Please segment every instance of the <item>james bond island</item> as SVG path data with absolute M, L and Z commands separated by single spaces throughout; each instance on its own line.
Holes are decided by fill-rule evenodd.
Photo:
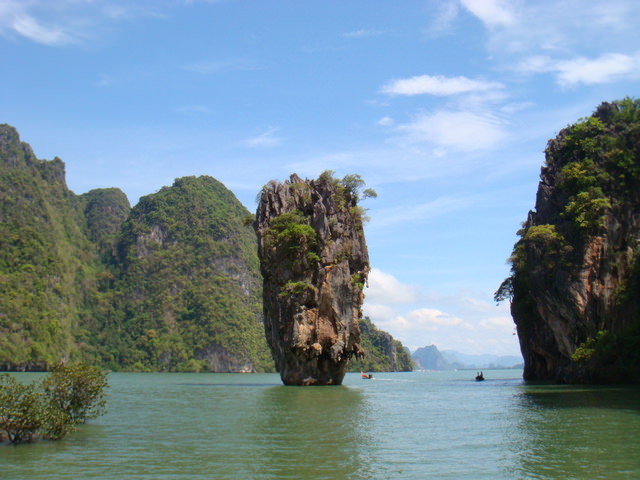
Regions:
M 361 197 L 375 196 L 375 192 L 369 189 L 363 191 L 364 183 L 358 175 L 348 175 L 340 180 L 333 177 L 331 172 L 325 172 L 316 180 L 303 180 L 295 174 L 286 182 L 270 182 L 261 190 L 255 226 L 258 237 L 261 271 L 264 279 L 263 290 L 264 322 L 266 337 L 282 380 L 286 385 L 341 385 L 351 357 L 361 355 L 359 320 L 364 296 L 363 290 L 370 269 L 368 254 L 363 231 L 363 209 L 358 204 Z

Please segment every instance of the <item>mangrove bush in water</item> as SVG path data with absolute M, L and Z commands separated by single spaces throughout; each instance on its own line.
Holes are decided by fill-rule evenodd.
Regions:
M 106 406 L 105 389 L 107 387 L 106 374 L 98 368 L 81 363 L 66 365 L 58 364 L 53 367 L 51 372 L 42 381 L 29 384 L 22 384 L 9 374 L 0 375 L 0 440 L 7 440 L 12 443 L 29 442 L 36 438 L 51 439 L 61 439 L 73 430 L 74 426 L 103 414 Z

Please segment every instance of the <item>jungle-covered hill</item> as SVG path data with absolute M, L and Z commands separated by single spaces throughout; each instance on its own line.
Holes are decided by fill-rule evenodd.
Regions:
M 273 370 L 274 366 L 263 332 L 260 276 L 255 233 L 246 220 L 251 214 L 222 183 L 208 176 L 179 178 L 173 185 L 143 198 L 132 209 L 125 194 L 118 188 L 97 189 L 78 196 L 67 188 L 64 163 L 59 159 L 38 160 L 29 145 L 21 141 L 15 128 L 0 124 L 0 370 L 40 370 L 62 359 L 80 359 L 116 370 L 249 372 Z

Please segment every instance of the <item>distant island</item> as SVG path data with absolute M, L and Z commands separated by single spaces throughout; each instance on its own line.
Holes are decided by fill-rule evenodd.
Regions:
M 522 357 L 513 355 L 506 355 L 502 356 L 487 354 L 466 354 L 451 350 L 445 350 L 441 351 L 434 345 L 422 347 L 417 349 L 411 356 L 415 364 L 415 368 L 421 370 L 447 370 L 466 369 L 519 368 L 523 368 L 523 361 Z

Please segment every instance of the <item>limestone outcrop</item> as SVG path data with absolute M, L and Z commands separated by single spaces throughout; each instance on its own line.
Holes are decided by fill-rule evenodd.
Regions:
M 509 298 L 525 363 L 524 378 L 528 380 L 551 380 L 574 383 L 631 382 L 640 381 L 640 185 L 640 101 L 627 99 L 617 103 L 603 103 L 592 116 L 564 129 L 548 144 L 534 211 L 529 213 L 511 258 L 513 272 L 497 293 L 496 299 Z
M 361 316 L 363 290 L 369 271 L 369 259 L 362 225 L 363 211 L 358 203 L 363 182 L 358 175 L 350 175 L 339 181 L 326 171 L 318 180 L 303 180 L 295 174 L 286 182 L 271 182 L 264 187 L 260 196 L 255 226 L 258 237 L 263 285 L 263 300 L 265 333 L 283 383 L 290 385 L 334 385 L 342 383 L 350 357 L 362 354 L 358 320 Z

